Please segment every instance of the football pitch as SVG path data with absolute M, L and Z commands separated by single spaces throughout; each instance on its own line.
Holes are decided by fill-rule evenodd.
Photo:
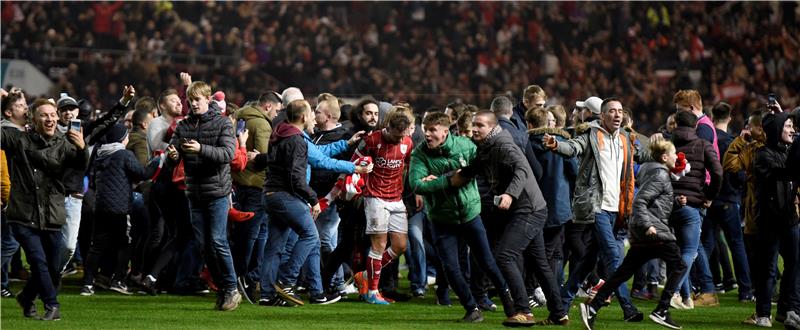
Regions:
M 387 306 L 373 306 L 357 301 L 357 295 L 351 295 L 348 300 L 327 306 L 309 305 L 298 307 L 264 307 L 243 302 L 238 309 L 230 312 L 213 311 L 215 295 L 197 296 L 160 295 L 155 297 L 140 294 L 125 296 L 115 292 L 98 289 L 96 295 L 88 297 L 79 296 L 79 278 L 72 276 L 65 279 L 64 287 L 59 296 L 62 320 L 54 322 L 46 322 L 23 318 L 20 308 L 12 297 L 1 300 L 0 328 L 5 329 L 246 329 L 437 329 L 504 328 L 501 324 L 504 316 L 500 306 L 497 312 L 484 312 L 484 322 L 476 324 L 463 324 L 455 322 L 465 314 L 455 296 L 451 295 L 454 305 L 450 307 L 436 305 L 433 289 L 423 298 L 413 298 L 407 302 L 400 302 Z M 740 303 L 737 299 L 737 291 L 720 295 L 721 307 L 698 307 L 693 310 L 672 310 L 672 318 L 686 329 L 755 329 L 740 322 L 754 312 L 754 303 Z M 645 315 L 645 320 L 638 323 L 629 323 L 622 321 L 622 312 L 615 300 L 610 307 L 602 309 L 595 325 L 595 329 L 664 329 L 648 319 L 646 315 L 656 306 L 654 301 L 633 300 L 635 304 Z M 570 324 L 566 329 L 583 329 L 576 301 L 570 310 Z M 533 310 L 537 320 L 547 317 L 546 308 L 540 307 Z M 12 282 L 12 290 L 17 293 L 23 285 L 19 282 Z M 42 303 L 37 301 L 39 313 L 43 313 Z M 781 323 L 773 323 L 774 327 L 782 328 Z M 404 279 L 399 283 L 408 285 Z M 499 300 L 494 298 L 495 303 L 500 305 Z

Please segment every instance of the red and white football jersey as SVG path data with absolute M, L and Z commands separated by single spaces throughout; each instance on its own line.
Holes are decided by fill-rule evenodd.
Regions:
M 372 157 L 374 165 L 373 171 L 365 176 L 366 188 L 363 195 L 369 197 L 376 197 L 388 201 L 398 201 L 402 199 L 403 186 L 404 180 L 403 176 L 405 168 L 410 161 L 410 155 L 413 149 L 413 143 L 410 137 L 406 136 L 398 143 L 392 144 L 387 142 L 383 137 L 384 131 L 382 130 L 372 132 L 363 139 L 353 155 L 353 159 L 368 156 Z

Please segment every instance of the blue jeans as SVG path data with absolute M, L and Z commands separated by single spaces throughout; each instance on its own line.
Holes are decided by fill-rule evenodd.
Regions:
M 295 285 L 302 267 L 308 258 L 309 264 L 308 273 L 309 281 L 309 292 L 313 295 L 322 294 L 320 267 L 320 244 L 318 232 L 310 213 L 310 209 L 306 203 L 288 192 L 275 192 L 264 196 L 264 205 L 269 216 L 269 230 L 261 281 L 261 298 L 270 298 L 275 292 L 272 286 L 277 281 L 284 285 Z M 291 255 L 278 267 L 277 272 L 275 266 L 279 264 L 280 256 L 284 252 L 290 231 L 297 232 L 298 239 L 292 250 Z
M 619 234 L 615 232 L 614 226 L 617 216 L 617 212 L 602 211 L 595 214 L 595 237 L 597 244 L 596 246 L 599 250 L 600 259 L 605 267 L 605 273 L 607 278 L 611 276 L 622 263 L 625 254 L 624 249 L 624 243 L 625 235 Z M 627 286 L 623 281 L 618 287 L 616 292 L 620 306 L 624 309 L 629 309 L 633 307 Z
M 251 256 L 250 266 L 248 271 L 247 278 L 256 282 L 261 281 L 264 266 L 266 244 L 268 239 L 268 228 L 269 220 L 268 215 L 264 212 L 265 216 L 262 222 L 259 226 L 256 240 L 253 247 L 254 251 Z
M 61 260 L 61 264 L 58 268 L 63 271 L 73 256 L 76 249 L 80 224 L 82 208 L 82 199 L 77 198 L 70 196 L 65 196 L 66 223 L 62 226 L 61 231 L 65 245 Z
M 209 201 L 196 201 L 189 198 L 189 205 L 191 213 L 191 221 L 198 244 L 204 248 L 206 261 L 215 283 L 219 286 L 220 291 L 231 292 L 236 290 L 236 275 L 227 236 L 227 216 L 229 208 L 229 198 L 225 196 Z
M 672 215 L 672 222 L 674 225 L 678 244 L 681 250 L 681 255 L 684 262 L 687 266 L 693 267 L 698 267 L 698 271 L 701 289 L 701 293 L 714 293 L 715 289 L 706 257 L 705 251 L 700 244 L 701 229 L 703 218 L 699 209 L 688 206 L 684 206 L 673 210 Z M 689 279 L 689 270 L 684 275 L 679 288 L 675 288 L 675 291 L 680 293 L 683 298 L 687 298 L 691 297 L 691 285 Z
M 27 261 L 31 269 L 31 276 L 17 298 L 23 301 L 33 303 L 37 296 L 42 300 L 45 306 L 59 306 L 56 287 L 59 282 L 61 276 L 59 268 L 64 242 L 60 231 L 53 231 L 41 230 L 14 223 L 10 224 L 17 240 L 25 253 Z
M 427 286 L 426 255 L 424 239 L 424 227 L 427 220 L 424 211 L 410 214 L 414 214 L 409 218 L 408 225 L 408 248 L 405 255 L 408 266 L 408 277 L 410 284 L 410 290 L 413 292 L 422 290 L 424 292 Z
M 332 252 L 336 247 L 338 243 L 338 230 L 340 219 L 335 203 L 331 203 L 318 217 L 315 222 L 320 239 L 321 249 L 321 260 L 325 260 Z M 331 287 L 337 290 L 344 290 L 344 273 L 342 267 L 339 267 L 335 273 L 330 283 Z M 304 282 L 307 283 L 312 280 L 308 277 L 310 266 L 308 260 L 303 268 Z
M 254 217 L 248 221 L 234 224 L 232 236 L 232 251 L 235 269 L 237 274 L 246 276 L 249 280 L 254 282 L 259 280 L 260 276 L 260 265 L 263 255 L 263 250 L 266 240 L 259 242 L 259 236 L 263 227 L 264 232 L 266 236 L 266 213 L 263 204 L 263 198 L 261 189 L 251 187 L 237 186 L 237 192 L 236 196 L 239 210 L 249 212 L 254 212 Z
M 459 259 L 459 240 L 464 240 L 478 263 L 478 267 L 486 273 L 496 288 L 502 292 L 506 289 L 506 283 L 496 263 L 489 245 L 486 233 L 482 220 L 478 216 L 466 224 L 434 224 L 436 237 L 435 244 L 449 283 L 458 296 L 462 305 L 468 312 L 476 308 L 477 304 L 470 290 L 470 286 L 461 270 Z
M 5 214 L 0 217 L 1 226 L 0 231 L 2 235 L 2 244 L 0 249 L 2 257 L 0 265 L 2 273 L 0 284 L 2 288 L 8 288 L 9 281 L 8 276 L 8 267 L 13 256 L 19 248 L 19 244 L 15 238 L 13 233 L 6 219 Z
M 744 241 L 739 212 L 740 208 L 739 204 L 719 201 L 714 201 L 709 210 L 708 215 L 704 223 L 702 238 L 702 243 L 705 250 L 706 256 L 710 255 L 716 245 L 716 236 L 713 229 L 716 224 L 720 226 L 725 236 L 727 244 L 731 252 L 734 265 L 735 275 L 739 286 L 738 290 L 740 299 L 747 298 L 752 294 L 752 285 L 747 255 L 745 249 Z M 719 251 L 723 254 L 727 251 Z
M 756 312 L 758 316 L 767 317 L 771 316 L 771 300 L 776 282 L 777 258 L 779 252 L 784 262 L 784 269 L 781 279 L 777 309 L 778 314 L 784 314 L 792 310 L 797 311 L 800 306 L 800 298 L 797 285 L 798 269 L 798 250 L 800 243 L 800 225 L 796 224 L 790 228 L 777 230 L 772 228 L 763 228 L 759 226 L 757 237 L 756 253 L 760 257 L 754 260 L 756 272 Z

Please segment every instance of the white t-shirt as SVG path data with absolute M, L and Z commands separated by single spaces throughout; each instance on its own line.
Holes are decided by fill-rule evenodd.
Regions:
M 151 121 L 148 126 L 147 131 L 148 155 L 152 155 L 153 151 L 158 150 L 165 150 L 169 144 L 163 141 L 165 135 L 171 123 L 164 116 L 159 116 Z
M 619 131 L 617 131 L 612 134 L 608 134 L 604 129 L 600 128 L 598 136 L 598 156 L 597 154 L 599 172 L 602 185 L 603 196 L 602 197 L 601 209 L 605 211 L 615 212 L 619 212 L 619 200 L 621 191 L 620 182 L 624 162 L 623 147 L 621 143 Z

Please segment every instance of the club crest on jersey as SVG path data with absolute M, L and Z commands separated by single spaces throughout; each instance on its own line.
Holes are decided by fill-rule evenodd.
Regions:
M 405 155 L 407 151 L 408 147 L 409 146 L 405 144 L 401 144 L 400 147 L 400 149 L 401 153 Z

